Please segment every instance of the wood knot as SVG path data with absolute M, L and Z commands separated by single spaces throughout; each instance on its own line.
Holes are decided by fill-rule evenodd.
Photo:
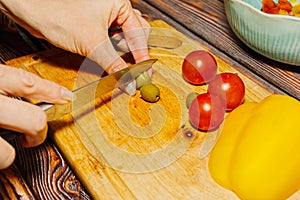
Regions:
M 68 193 L 76 195 L 79 195 L 81 190 L 81 186 L 79 181 L 77 180 L 67 180 L 65 183 L 65 188 Z

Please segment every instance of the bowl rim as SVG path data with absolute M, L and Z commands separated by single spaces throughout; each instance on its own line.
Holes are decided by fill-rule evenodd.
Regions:
M 283 15 L 277 14 L 272 14 L 266 13 L 260 10 L 248 3 L 243 1 L 244 0 L 226 0 L 224 1 L 233 2 L 237 2 L 247 7 L 253 11 L 254 11 L 265 17 L 267 17 L 271 19 L 273 18 L 278 20 L 279 19 L 291 20 L 296 21 L 300 21 L 300 17 L 294 16 Z

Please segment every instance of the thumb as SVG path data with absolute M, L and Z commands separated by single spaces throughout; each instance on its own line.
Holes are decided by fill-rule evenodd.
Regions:
M 7 168 L 12 164 L 15 158 L 15 149 L 7 142 L 1 137 L 0 138 L 0 170 Z

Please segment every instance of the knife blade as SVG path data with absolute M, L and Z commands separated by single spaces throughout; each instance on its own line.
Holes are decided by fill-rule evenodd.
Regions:
M 134 79 L 143 72 L 151 68 L 153 64 L 158 60 L 156 59 L 151 59 L 132 65 L 119 71 L 97 80 L 87 84 L 79 88 L 74 90 L 73 93 L 76 97 L 74 101 L 66 104 L 58 105 L 51 105 L 47 104 L 41 105 L 42 109 L 45 111 L 48 118 L 48 121 L 52 121 L 58 119 L 62 116 L 71 112 L 74 107 L 74 102 L 77 105 L 85 105 L 89 103 L 95 99 L 105 94 L 106 93 L 111 91 L 117 87 L 127 83 Z
M 156 59 L 150 59 L 145 61 L 134 64 L 128 67 L 111 74 L 82 86 L 72 91 L 75 97 L 74 100 L 66 104 L 57 104 L 45 103 L 35 104 L 38 106 L 43 110 L 44 110 L 47 116 L 47 121 L 52 121 L 60 119 L 61 117 L 65 115 L 73 112 L 80 107 L 80 105 L 84 106 L 90 103 L 94 103 L 93 101 L 98 98 L 107 93 L 114 90 L 115 88 L 127 83 L 133 80 L 143 72 L 151 68 L 153 64 L 158 60 Z M 14 139 L 19 133 L 12 131 L 0 128 L 0 137 L 1 137 L 8 141 Z

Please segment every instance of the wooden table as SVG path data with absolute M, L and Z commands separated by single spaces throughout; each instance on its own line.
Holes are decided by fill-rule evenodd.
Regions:
M 300 100 L 300 68 L 296 68 L 288 65 L 276 62 L 259 55 L 250 49 L 239 40 L 231 30 L 227 22 L 224 9 L 223 1 L 219 0 L 206 1 L 202 0 L 161 0 L 157 1 L 149 0 L 132 0 L 133 6 L 141 11 L 151 20 L 158 19 L 163 20 L 187 36 L 203 45 L 217 56 L 225 61 L 232 66 L 245 74 L 257 83 L 266 86 L 277 93 L 287 94 Z M 29 149 L 25 149 L 16 141 L 11 141 L 17 151 L 17 156 L 14 164 L 9 168 L 0 172 L 0 199 L 91 199 L 91 197 L 86 191 L 58 149 L 49 137 L 44 144 L 38 147 Z M 0 33 L 0 58 L 3 63 L 8 60 L 40 51 L 53 48 L 53 46 L 44 41 L 30 37 L 25 31 L 18 32 L 14 30 L 2 30 Z

